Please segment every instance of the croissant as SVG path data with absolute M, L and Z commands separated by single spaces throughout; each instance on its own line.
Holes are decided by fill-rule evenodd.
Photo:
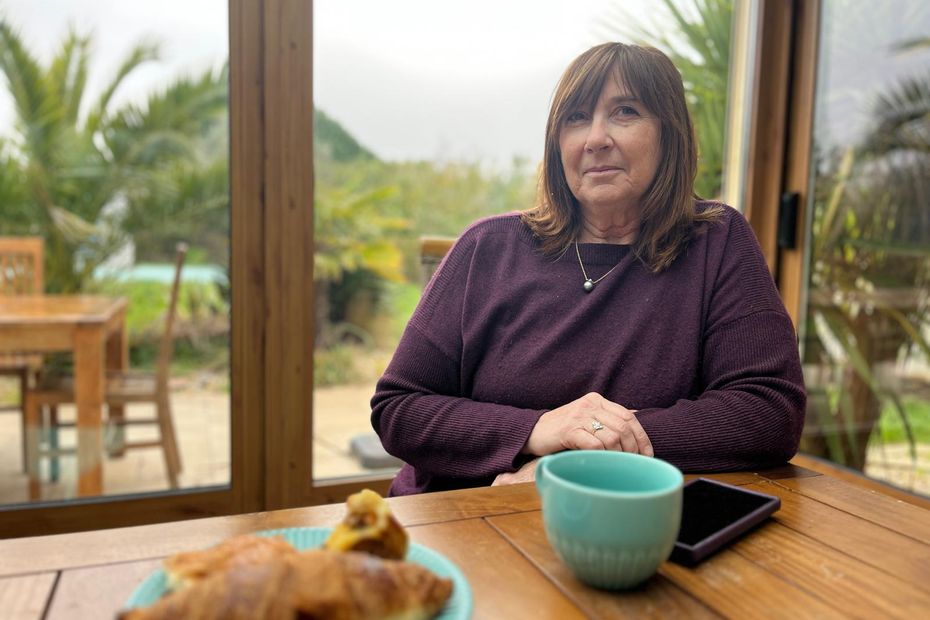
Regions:
M 248 534 L 230 538 L 211 548 L 175 554 L 165 559 L 163 566 L 167 576 L 167 590 L 173 590 L 181 588 L 203 579 L 209 574 L 225 571 L 234 565 L 259 564 L 279 556 L 295 555 L 299 552 L 287 541 L 279 537 L 258 536 Z
M 227 571 L 213 573 L 183 589 L 170 593 L 148 608 L 125 611 L 117 617 L 124 620 L 152 620 L 183 617 L 196 620 L 226 619 L 231 620 L 261 618 L 272 620 L 288 620 L 302 618 L 341 620 L 387 619 L 392 620 L 418 620 L 431 618 L 442 609 L 452 592 L 452 580 L 438 577 L 424 567 L 413 563 L 385 560 L 363 553 L 315 549 L 291 555 L 282 555 L 259 564 L 234 564 Z

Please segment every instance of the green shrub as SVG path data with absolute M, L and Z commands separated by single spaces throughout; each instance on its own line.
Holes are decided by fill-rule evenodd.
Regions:
M 390 283 L 385 292 L 385 311 L 389 313 L 391 324 L 391 333 L 394 341 L 398 342 L 408 321 L 421 297 L 422 289 L 418 283 L 411 283 Z
M 350 383 L 358 379 L 359 375 L 354 362 L 356 355 L 352 348 L 343 346 L 336 346 L 326 349 L 315 349 L 314 354 L 314 387 L 323 387 Z
M 174 374 L 205 368 L 220 371 L 227 369 L 229 356 L 228 306 L 216 284 L 203 282 L 184 282 L 180 287 L 172 364 Z M 159 345 L 164 329 L 164 320 L 170 293 L 170 284 L 150 281 L 133 281 L 101 280 L 93 283 L 88 289 L 90 293 L 125 297 L 128 301 L 126 320 L 129 342 L 130 363 L 132 367 L 153 368 L 157 360 Z
M 903 402 L 903 407 L 907 415 L 908 421 L 916 443 L 930 443 L 930 401 L 914 398 L 904 397 Z M 884 407 L 879 422 L 879 436 L 884 443 L 899 443 L 908 441 L 907 434 L 901 417 L 893 407 L 889 405 Z

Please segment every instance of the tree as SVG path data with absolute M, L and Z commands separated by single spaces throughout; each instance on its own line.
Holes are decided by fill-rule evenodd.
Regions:
M 124 224 L 146 207 L 152 195 L 169 195 L 178 189 L 174 173 L 180 170 L 180 162 L 199 165 L 217 155 L 206 147 L 227 110 L 227 71 L 208 72 L 198 79 L 180 79 L 163 92 L 150 97 L 145 107 L 130 104 L 113 110 L 113 98 L 127 78 L 144 63 L 158 59 L 158 44 L 141 42 L 131 50 L 98 97 L 92 101 L 86 87 L 91 58 L 92 37 L 69 30 L 48 66 L 43 66 L 6 19 L 0 18 L 0 67 L 12 98 L 16 117 L 13 135 L 3 142 L 0 152 L 0 212 L 6 233 L 41 235 L 46 241 L 46 284 L 51 292 L 72 292 L 81 290 L 97 266 L 132 237 Z
M 601 26 L 610 39 L 618 35 L 625 40 L 656 47 L 668 54 L 682 75 L 688 104 L 694 123 L 699 146 L 699 162 L 695 190 L 701 196 L 711 198 L 719 196 L 721 190 L 726 120 L 732 12 L 733 0 L 662 0 L 663 8 L 647 24 L 620 5 L 613 7 Z

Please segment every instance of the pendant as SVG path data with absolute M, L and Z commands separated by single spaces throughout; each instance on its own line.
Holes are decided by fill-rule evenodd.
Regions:
M 587 279 L 584 283 L 583 286 L 585 293 L 589 293 L 594 290 L 595 284 L 591 279 Z

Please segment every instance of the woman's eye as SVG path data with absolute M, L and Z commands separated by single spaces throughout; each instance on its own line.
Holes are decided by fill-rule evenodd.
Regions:
M 619 106 L 616 113 L 621 116 L 637 116 L 640 114 L 635 107 L 629 106 Z
M 570 114 L 566 117 L 566 123 L 573 124 L 578 123 L 584 121 L 586 117 L 585 112 L 577 111 Z

